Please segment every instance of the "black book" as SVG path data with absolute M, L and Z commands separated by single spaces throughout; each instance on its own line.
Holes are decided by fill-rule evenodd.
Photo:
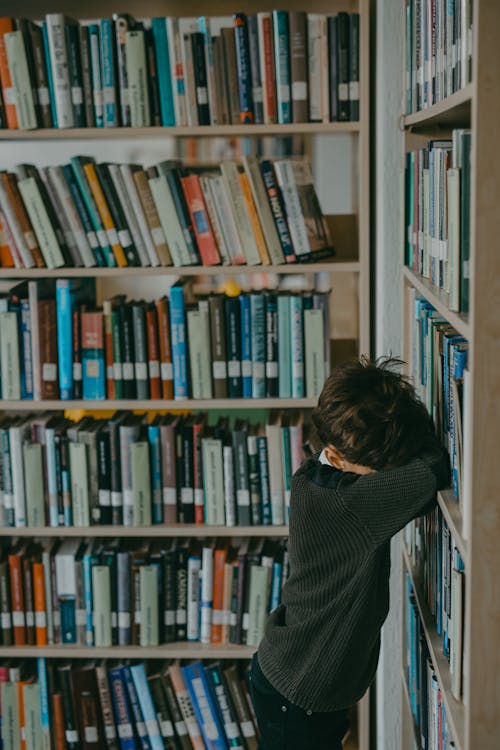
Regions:
M 57 681 L 62 700 L 62 709 L 67 750 L 80 750 L 81 744 L 79 734 L 72 686 L 71 673 L 71 664 L 57 665 Z
M 162 682 L 169 711 L 174 725 L 178 747 L 182 750 L 192 750 L 192 746 L 182 714 L 178 704 L 175 692 L 167 670 L 162 676 Z
M 68 67 L 72 105 L 74 121 L 74 127 L 86 127 L 86 120 L 84 99 L 83 92 L 83 80 L 80 50 L 80 41 L 79 26 L 78 22 L 71 19 L 65 19 L 65 33 L 68 62 Z
M 131 302 L 134 345 L 134 370 L 136 390 L 136 397 L 139 399 L 149 399 L 150 395 L 149 387 L 146 321 L 145 302 Z
M 110 481 L 112 525 L 121 525 L 123 521 L 122 497 L 121 462 L 119 426 L 123 423 L 127 416 L 127 412 L 120 411 L 107 421 L 104 430 L 109 433 L 110 451 Z
M 240 303 L 239 297 L 226 297 L 224 302 L 225 310 L 225 323 L 226 343 L 227 365 L 228 376 L 227 380 L 228 386 L 228 394 L 230 398 L 240 398 L 242 394 L 241 353 Z
M 45 91 L 48 96 L 48 86 L 44 55 L 42 33 L 40 27 L 28 19 L 19 19 L 16 23 L 18 29 L 22 31 L 32 91 L 33 101 L 38 127 L 52 127 L 52 119 L 50 109 L 50 101 L 45 96 Z M 40 99 L 40 94 L 41 90 L 45 90 L 42 94 L 43 104 Z
M 277 294 L 274 292 L 265 292 L 265 299 L 266 352 L 266 397 L 277 397 L 279 380 L 278 375 L 278 327 Z
M 191 40 L 196 93 L 196 97 L 198 120 L 199 125 L 210 125 L 210 112 L 208 98 L 208 87 L 207 74 L 205 60 L 204 37 L 201 32 L 191 33 Z
M 101 553 L 101 565 L 108 566 L 110 578 L 111 616 L 111 623 L 112 645 L 118 645 L 118 581 L 117 560 L 118 544 L 117 541 L 104 547 Z
M 243 420 L 237 419 L 234 428 L 232 435 L 234 458 L 234 468 L 235 490 L 237 501 L 237 525 L 244 526 L 252 525 L 250 498 L 250 489 L 248 467 L 248 450 L 247 446 L 248 426 Z
M 63 174 L 85 233 L 95 259 L 97 266 L 101 267 L 106 266 L 106 262 L 94 231 L 91 220 L 84 202 L 73 170 L 71 164 L 62 165 Z
M 171 542 L 168 547 L 164 549 L 163 562 L 163 600 L 160 612 L 163 612 L 162 622 L 163 622 L 162 642 L 167 643 L 175 641 L 176 637 L 176 623 L 175 619 L 176 613 L 177 591 L 176 564 L 176 552 L 175 545 Z
M 337 35 L 337 30 L 338 20 L 337 16 L 328 16 L 328 37 L 329 59 L 329 99 L 330 121 L 338 121 L 339 117 L 338 88 L 338 55 L 337 46 L 338 42 Z
M 113 18 L 115 29 L 117 70 L 119 85 L 119 94 L 120 122 L 121 126 L 128 127 L 131 125 L 131 112 L 128 88 L 128 79 L 126 59 L 126 32 L 133 30 L 137 27 L 137 23 L 133 17 L 128 14 L 124 13 L 122 14 L 113 14 Z
M 215 707 L 225 731 L 227 741 L 232 742 L 231 747 L 244 747 L 245 743 L 238 722 L 238 718 L 228 689 L 223 678 L 221 665 L 218 661 L 203 667 Z M 227 730 L 230 726 L 232 730 L 231 736 L 228 736 Z
M 187 564 L 189 553 L 188 544 L 186 541 L 183 545 L 177 548 L 176 561 L 176 640 L 185 640 L 187 636 Z
M 244 604 L 246 561 L 248 550 L 248 539 L 245 539 L 241 544 L 237 552 L 237 573 L 234 575 L 232 585 L 231 608 L 230 642 L 234 644 L 242 644 L 242 625 Z
M 148 87 L 150 111 L 150 120 L 152 126 L 161 126 L 161 114 L 159 90 L 157 63 L 155 52 L 153 30 L 146 28 L 145 33 L 146 59 L 148 78 Z
M 258 29 L 257 13 L 247 15 L 251 75 L 252 83 L 252 94 L 254 110 L 254 120 L 255 124 L 261 124 L 264 122 L 263 115 L 263 104 L 262 85 L 259 54 Z
M 100 523 L 103 525 L 112 525 L 111 488 L 111 446 L 110 433 L 106 426 L 104 419 L 99 425 L 97 432 L 97 456 L 98 478 L 98 495 L 100 514 Z
M 258 450 L 257 433 L 257 427 L 254 425 L 249 428 L 249 432 L 247 440 L 248 462 L 248 469 L 250 498 L 251 516 L 253 525 L 260 525 L 262 522 L 262 503 L 260 482 L 259 475 L 260 471 Z
M 161 674 L 154 674 L 147 677 L 149 688 L 160 730 L 161 738 L 162 736 L 164 750 L 178 750 L 178 745 L 176 739 L 174 722 L 170 712 Z
M 349 93 L 350 115 L 350 121 L 359 121 L 359 13 L 351 13 L 349 16 Z
M 178 498 L 180 498 L 180 506 L 178 510 L 179 523 L 194 523 L 195 519 L 194 504 L 194 445 L 193 436 L 192 419 L 187 417 L 180 421 L 176 428 L 176 473 L 178 485 Z
M 132 238 L 121 203 L 119 199 L 112 179 L 109 173 L 108 164 L 104 163 L 100 164 L 95 163 L 95 168 L 98 179 L 105 196 L 108 207 L 118 234 L 118 240 L 125 254 L 127 261 L 130 266 L 140 266 L 141 264 L 139 255 Z
M 337 79 L 338 101 L 338 121 L 349 121 L 350 117 L 349 86 L 349 13 L 342 12 L 337 15 L 337 22 L 336 26 L 337 34 Z
M 136 398 L 136 386 L 134 370 L 135 357 L 134 346 L 134 339 L 132 313 L 132 309 L 131 305 L 126 303 L 124 298 L 120 301 L 119 310 L 122 340 L 122 357 L 123 391 L 125 399 L 132 399 Z
M 211 337 L 211 348 L 212 370 L 214 394 L 214 398 L 227 398 L 228 394 L 227 371 L 227 360 L 224 307 L 224 296 L 219 294 L 209 296 L 209 302 Z

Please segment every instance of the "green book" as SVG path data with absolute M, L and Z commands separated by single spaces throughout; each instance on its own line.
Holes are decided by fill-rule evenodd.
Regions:
M 252 646 L 258 646 L 262 639 L 264 634 L 264 630 L 267 617 L 267 607 L 269 588 L 269 580 L 270 568 L 259 565 L 254 565 L 251 567 L 250 580 L 249 609 L 249 615 L 247 639 L 247 645 Z
M 112 645 L 111 606 L 110 568 L 104 565 L 97 565 L 92 567 L 92 588 L 94 631 L 94 642 L 96 647 L 108 647 Z
M 188 335 L 192 397 L 196 399 L 212 399 L 212 388 L 210 344 L 209 310 L 208 304 L 201 301 L 198 310 L 187 310 Z
M 24 443 L 23 448 L 23 454 L 25 478 L 25 491 L 27 515 L 27 525 L 30 527 L 43 527 L 45 524 L 45 510 L 44 506 L 43 481 L 42 446 L 39 444 Z
M 202 438 L 202 458 L 205 513 L 205 523 L 211 525 L 225 525 L 224 500 L 223 450 L 222 444 L 222 440 L 210 438 Z
M 15 683 L 7 682 L 1 684 L 0 689 L 2 712 L 2 737 L 4 750 L 20 750 L 21 743 L 20 738 L 19 708 L 18 701 L 18 689 Z
M 23 686 L 23 696 L 25 719 L 25 732 L 26 750 L 40 750 L 43 744 L 41 720 L 40 687 L 38 683 L 31 683 Z
M 150 467 L 149 450 L 149 444 L 143 440 L 130 444 L 130 452 L 132 483 L 133 515 L 133 526 L 146 526 L 151 525 L 152 521 Z
M 291 398 L 291 349 L 290 326 L 290 312 L 289 295 L 278 295 L 278 361 L 279 395 L 280 398 Z
M 304 311 L 304 332 L 305 354 L 306 388 L 306 394 L 307 398 L 318 398 L 323 387 L 326 375 L 325 370 L 324 345 L 324 324 L 323 311 L 320 309 L 309 309 Z
M 70 442 L 69 447 L 70 470 L 71 482 L 71 494 L 73 514 L 73 525 L 79 527 L 85 527 L 90 526 L 89 496 L 87 457 L 87 452 L 86 445 L 82 443 Z
M 159 637 L 158 578 L 158 569 L 156 565 L 140 566 L 140 610 L 141 614 L 140 627 L 140 646 L 155 646 L 159 645 Z

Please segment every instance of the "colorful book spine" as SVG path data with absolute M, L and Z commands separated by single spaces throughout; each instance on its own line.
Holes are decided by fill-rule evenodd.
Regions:
M 246 294 L 241 294 L 239 298 L 240 306 L 241 353 L 242 394 L 243 398 L 252 398 L 253 381 L 252 376 L 252 338 L 251 315 L 251 308 L 250 295 Z
M 278 123 L 285 124 L 292 122 L 292 110 L 290 68 L 290 46 L 288 16 L 288 11 L 273 11 L 273 24 L 276 82 Z
M 58 370 L 60 394 L 60 400 L 69 400 L 73 398 L 73 358 L 72 335 L 73 320 L 72 315 L 72 281 L 69 279 L 57 279 L 56 284 L 57 339 L 58 351 Z
M 167 30 L 167 19 L 163 17 L 152 18 L 152 25 L 157 63 L 160 101 L 161 123 L 164 126 L 176 126 L 173 92 L 173 84 L 172 73 L 170 65 L 170 57 L 169 42 Z
M 104 109 L 103 115 L 104 127 L 117 127 L 118 123 L 118 115 L 116 97 L 116 77 L 114 47 L 114 31 L 111 19 L 101 19 L 99 28 L 100 32 L 100 55 L 102 74 L 102 94 Z
M 187 351 L 186 328 L 183 287 L 179 285 L 175 285 L 170 288 L 169 294 L 170 310 L 170 322 L 172 353 L 174 377 L 174 399 L 181 400 L 188 398 L 189 394 L 189 386 L 187 364 Z
M 238 86 L 240 109 L 240 122 L 243 124 L 254 122 L 254 117 L 252 91 L 252 80 L 250 62 L 250 54 L 248 30 L 248 22 L 245 14 L 238 13 L 233 16 L 234 21 L 236 60 L 237 64 Z
M 82 324 L 82 359 L 83 381 L 83 399 L 102 400 L 106 398 L 106 377 L 104 341 L 102 313 L 83 312 L 81 316 Z

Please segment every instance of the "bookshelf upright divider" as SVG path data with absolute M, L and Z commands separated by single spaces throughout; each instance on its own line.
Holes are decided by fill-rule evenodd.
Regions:
M 403 334 L 405 361 L 421 367 L 424 355 L 418 335 L 418 311 L 414 300 L 432 305 L 436 329 L 441 325 L 445 336 L 456 332 L 456 346 L 467 348 L 466 405 L 460 396 L 457 424 L 468 431 L 461 435 L 458 451 L 459 502 L 452 488 L 438 493 L 437 501 L 442 520 L 437 531 L 437 545 L 442 530 L 449 534 L 464 566 L 465 583 L 459 611 L 454 609 L 453 579 L 442 582 L 446 610 L 440 625 L 439 599 L 433 614 L 428 601 L 435 574 L 431 567 L 433 550 L 426 545 L 423 579 L 415 559 L 413 528 L 402 542 L 403 580 L 403 663 L 401 692 L 403 708 L 401 750 L 421 748 L 426 707 L 419 703 L 427 689 L 410 653 L 418 649 L 410 633 L 416 621 L 429 653 L 440 702 L 444 708 L 453 746 L 459 750 L 496 750 L 500 735 L 500 589 L 494 581 L 500 566 L 500 506 L 497 499 L 496 467 L 500 434 L 500 351 L 499 344 L 500 258 L 497 245 L 500 232 L 498 202 L 500 195 L 500 156 L 495 137 L 500 111 L 500 90 L 497 79 L 500 68 L 500 5 L 493 0 L 472 3 L 472 80 L 437 103 L 405 116 L 405 153 L 425 148 L 427 139 L 436 139 L 438 149 L 456 128 L 470 129 L 470 267 L 461 267 L 470 284 L 469 311 L 458 312 L 448 293 L 413 268 L 403 268 L 404 311 Z M 443 632 L 450 609 L 452 618 L 462 611 L 463 635 L 453 628 L 444 637 L 451 640 L 451 650 L 462 639 L 463 650 L 450 659 L 444 652 Z M 412 204 L 407 192 L 404 244 L 411 244 Z M 462 695 L 457 696 L 456 679 L 458 658 L 461 662 Z M 447 241 L 452 235 L 455 218 L 448 212 L 448 228 Z M 400 4 L 401 12 L 412 13 L 412 0 Z M 405 597 L 409 579 L 413 604 Z M 429 366 L 427 372 L 435 389 L 437 383 Z M 417 211 L 423 212 L 424 233 L 426 209 L 421 203 Z M 451 588 L 451 603 L 446 601 L 446 586 Z M 432 733 L 427 737 L 430 750 L 434 748 Z M 418 236 L 413 235 L 413 248 L 419 245 Z M 434 338 L 433 356 L 439 355 Z M 419 674 L 420 684 L 414 682 L 415 671 Z
M 23 145 L 35 141 L 41 146 L 75 139 L 75 148 L 91 150 L 93 142 L 133 138 L 147 143 L 155 139 L 268 137 L 302 136 L 314 163 L 314 138 L 320 137 L 323 150 L 327 149 L 326 138 L 349 137 L 352 145 L 352 178 L 354 197 L 353 214 L 326 216 L 333 233 L 336 255 L 330 260 L 304 265 L 164 267 L 22 269 L 12 268 L 1 269 L 2 279 L 93 278 L 96 282 L 98 305 L 105 299 L 110 283 L 114 292 L 121 283 L 143 282 L 171 277 L 227 277 L 240 274 L 277 274 L 291 279 L 301 273 L 312 283 L 317 272 L 329 276 L 335 300 L 336 288 L 351 284 L 353 317 L 346 337 L 338 324 L 331 343 L 333 361 L 338 361 L 345 357 L 370 353 L 370 111 L 370 0 L 315 0 L 306 7 L 302 0 L 288 0 L 287 9 L 332 14 L 342 11 L 359 13 L 359 88 L 360 122 L 313 122 L 265 125 L 226 125 L 124 128 L 83 128 L 23 130 L 0 129 L 0 150 L 18 148 L 22 154 Z M 86 527 L 0 528 L 0 538 L 4 543 L 15 537 L 31 540 L 59 537 L 96 539 L 100 538 L 201 539 L 221 537 L 287 537 L 287 526 L 215 526 L 178 523 L 174 525 L 155 525 L 144 527 L 90 526 Z M 226 411 L 230 415 L 242 409 L 311 409 L 317 400 L 309 398 L 221 399 L 149 400 L 0 401 L 0 413 L 26 413 L 30 411 L 55 410 L 176 410 Z M 0 647 L 0 658 L 33 658 L 74 659 L 88 658 L 159 659 L 174 658 L 249 659 L 256 647 L 246 646 L 174 642 L 155 647 L 115 646 L 108 648 L 52 645 L 46 646 Z M 255 12 L 254 4 L 248 0 L 230 7 L 225 0 L 189 0 L 182 4 L 171 1 L 148 0 L 136 6 L 130 1 L 118 9 L 146 17 L 156 15 L 224 15 L 232 11 Z M 59 0 L 56 10 L 76 18 L 94 18 L 117 11 L 116 3 L 73 0 Z M 6 0 L 1 15 L 26 16 L 36 20 L 52 9 L 43 0 L 26 0 L 22 3 Z M 357 750 L 369 750 L 369 698 L 367 694 L 358 707 Z M 267 0 L 258 9 L 273 10 L 276 4 Z M 330 314 L 331 324 L 337 311 L 334 304 Z

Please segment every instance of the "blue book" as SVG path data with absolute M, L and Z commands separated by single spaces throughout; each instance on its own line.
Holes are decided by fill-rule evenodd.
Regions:
M 271 501 L 269 479 L 269 471 L 267 445 L 267 438 L 264 436 L 257 436 L 257 450 L 259 470 L 259 483 L 262 508 L 262 522 L 264 526 L 272 525 L 272 520 Z
M 275 60 L 278 121 L 281 124 L 292 123 L 291 88 L 290 57 L 289 20 L 287 11 L 276 10 L 272 12 L 273 20 L 273 33 Z
M 252 368 L 252 337 L 251 314 L 250 296 L 246 294 L 239 295 L 240 309 L 241 350 L 242 398 L 251 398 L 253 389 Z
M 279 398 L 290 398 L 292 393 L 291 388 L 291 348 L 290 325 L 290 299 L 289 295 L 280 295 L 277 300 L 278 314 L 278 392 Z
M 149 453 L 150 457 L 150 468 L 152 492 L 152 515 L 153 523 L 158 524 L 163 522 L 162 478 L 161 468 L 162 454 L 161 456 L 160 426 L 157 424 L 148 425 L 148 438 L 150 449 Z
M 60 394 L 61 400 L 69 400 L 73 398 L 73 341 L 72 343 L 73 329 L 72 288 L 73 280 L 69 279 L 58 279 L 56 282 L 56 309 L 57 329 L 58 371 Z
M 265 375 L 266 355 L 266 330 L 265 307 L 265 297 L 261 294 L 251 294 L 250 295 L 251 319 L 251 340 L 252 362 L 252 398 L 266 398 L 266 379 Z
M 242 13 L 233 14 L 238 87 L 240 110 L 240 124 L 254 123 L 253 99 L 252 94 L 252 82 L 250 62 L 250 55 L 248 29 L 248 24 L 246 15 Z
M 110 691 L 114 712 L 114 716 L 121 750 L 137 750 L 137 746 L 134 738 L 133 721 L 126 689 L 122 673 L 122 666 L 109 670 L 108 674 Z
M 176 284 L 169 289 L 171 339 L 174 381 L 174 398 L 180 400 L 187 399 L 189 395 L 188 384 L 188 366 L 187 353 L 186 330 L 183 287 Z
M 59 597 L 60 626 L 61 630 L 61 640 L 63 644 L 73 644 L 77 643 L 76 612 L 76 601 L 74 597 Z
M 46 662 L 45 658 L 39 657 L 37 660 L 37 675 L 40 693 L 40 719 L 43 742 L 43 748 L 51 748 L 51 729 L 50 718 L 49 695 L 47 675 Z
M 106 265 L 103 254 L 101 250 L 97 236 L 94 230 L 85 204 L 83 201 L 75 175 L 71 165 L 62 165 L 62 167 L 65 179 L 79 217 L 85 232 L 89 244 L 95 259 L 97 266 L 101 267 Z
M 172 80 L 166 17 L 158 17 L 152 19 L 152 27 L 157 65 L 161 120 L 162 126 L 176 126 L 173 95 Z
M 291 295 L 289 299 L 290 301 L 290 331 L 289 329 L 290 343 L 291 377 L 291 394 L 292 398 L 303 398 L 305 390 L 304 375 L 304 357 L 303 334 L 303 301 L 301 296 L 297 295 Z
M 230 749 L 241 750 L 244 746 L 244 741 L 241 734 L 237 716 L 225 683 L 222 676 L 221 667 L 219 663 L 215 663 L 203 668 L 207 681 L 214 705 L 217 711 L 221 724 L 225 731 L 225 738 Z
M 117 127 L 118 121 L 116 99 L 116 76 L 114 46 L 114 30 L 112 21 L 106 18 L 100 20 L 100 52 L 102 76 L 102 86 L 104 109 L 104 127 Z
M 21 371 L 21 396 L 22 400 L 28 400 L 33 399 L 33 379 L 32 356 L 32 336 L 31 327 L 30 304 L 29 299 L 22 299 L 20 302 L 20 319 L 21 339 L 20 341 L 22 366 Z
M 143 719 L 151 745 L 152 750 L 163 750 L 164 746 L 159 727 L 157 717 L 143 663 L 129 667 L 135 687 Z
M 457 428 L 462 429 L 457 424 L 458 419 L 462 420 L 460 404 L 456 404 L 456 399 L 460 399 L 459 387 L 463 380 L 463 373 L 467 366 L 467 359 L 468 353 L 466 348 L 461 344 L 457 344 L 452 347 L 452 377 L 457 386 L 453 390 L 453 398 L 450 400 L 453 405 L 453 414 L 451 415 L 453 427 L 453 433 L 451 443 L 451 451 L 452 485 L 454 494 L 457 499 L 460 497 L 460 486 L 459 467 L 461 458 L 458 454 Z M 460 414 L 456 412 L 460 409 Z
M 139 739 L 139 744 L 142 750 L 152 750 L 152 748 L 142 714 L 136 689 L 132 675 L 130 666 L 126 665 L 121 667 L 121 672 L 128 698 L 132 720 L 135 726 L 135 730 Z
M 93 95 L 95 126 L 99 128 L 104 127 L 104 117 L 103 94 L 100 46 L 100 36 L 98 24 L 89 24 L 89 39 L 91 78 Z
M 283 566 L 282 561 L 278 560 L 274 560 L 272 568 L 271 590 L 270 599 L 270 613 L 280 605 L 281 597 Z
M 43 42 L 45 66 L 46 68 L 49 93 L 50 105 L 53 128 L 58 128 L 57 111 L 55 99 L 51 60 L 50 55 L 50 50 L 48 36 L 47 22 L 43 21 L 41 25 L 42 27 L 42 38 Z
M 181 671 L 204 739 L 207 750 L 227 750 L 227 745 L 224 736 L 224 731 L 217 711 L 213 701 L 209 685 L 201 662 L 196 662 L 187 666 L 181 667 Z

